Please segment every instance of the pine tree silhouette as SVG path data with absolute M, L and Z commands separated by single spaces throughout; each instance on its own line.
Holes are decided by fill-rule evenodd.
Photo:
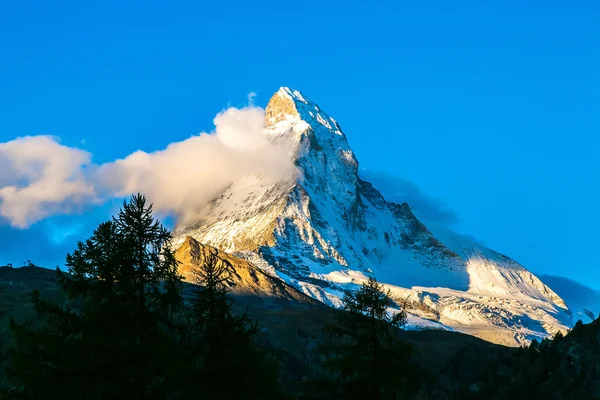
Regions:
M 202 394 L 203 398 L 264 399 L 280 398 L 279 388 L 275 366 L 271 360 L 258 348 L 256 341 L 261 333 L 255 322 L 250 319 L 247 313 L 235 316 L 232 310 L 233 301 L 227 293 L 233 268 L 229 262 L 218 258 L 214 253 L 209 253 L 204 259 L 196 273 L 197 290 L 190 311 L 190 325 L 191 333 L 189 342 L 184 346 L 193 365 L 190 371 L 193 376 L 188 380 L 192 385 L 189 391 L 197 393 L 196 399 Z
M 60 286 L 68 300 L 67 304 L 55 304 L 41 298 L 37 291 L 32 294 L 32 303 L 44 322 L 40 330 L 11 321 L 10 327 L 14 334 L 16 345 L 12 348 L 7 374 L 14 387 L 6 397 L 29 399 L 111 399 L 115 398 L 164 399 L 169 385 L 165 368 L 169 361 L 174 347 L 168 331 L 169 321 L 181 305 L 180 285 L 181 279 L 177 272 L 177 262 L 169 247 L 171 235 L 152 215 L 152 206 L 147 204 L 144 196 L 139 194 L 126 201 L 117 216 L 110 221 L 100 224 L 90 239 L 78 243 L 77 248 L 66 259 L 68 274 L 56 268 Z
M 421 379 L 420 370 L 413 358 L 415 352 L 412 345 L 398 338 L 398 329 L 405 323 L 406 315 L 402 310 L 393 314 L 388 311 L 394 304 L 389 294 L 375 278 L 371 278 L 355 292 L 347 292 L 343 298 L 344 310 L 337 313 L 335 323 L 326 327 L 326 331 L 332 342 L 321 346 L 324 362 L 325 371 L 329 373 L 329 379 L 313 385 L 313 393 L 320 397 L 346 399 L 371 399 L 375 400 L 412 398 L 417 393 Z

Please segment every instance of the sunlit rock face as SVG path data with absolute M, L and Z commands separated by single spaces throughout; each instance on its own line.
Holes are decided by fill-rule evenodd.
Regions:
M 389 288 L 394 298 L 409 311 L 408 327 L 414 329 L 429 328 L 452 329 L 473 334 L 494 342 L 515 345 L 566 330 L 572 323 L 569 311 L 560 297 L 517 262 L 432 222 L 409 205 L 388 202 L 375 187 L 359 178 L 357 161 L 339 124 L 302 93 L 282 87 L 271 99 L 265 111 L 265 134 L 276 144 L 285 148 L 297 167 L 297 173 L 277 182 L 269 182 L 259 176 L 249 176 L 234 183 L 215 198 L 195 224 L 177 227 L 175 244 L 182 244 L 188 235 L 200 242 L 250 261 L 267 273 L 288 283 L 304 293 L 329 305 L 338 306 L 344 290 L 354 288 L 372 274 Z
M 272 306 L 287 303 L 297 306 L 315 306 L 318 302 L 302 293 L 294 287 L 275 277 L 266 273 L 247 260 L 238 258 L 211 246 L 202 244 L 188 236 L 175 252 L 175 256 L 179 262 L 179 272 L 187 282 L 199 283 L 199 272 L 202 265 L 212 258 L 215 269 L 227 269 L 231 272 L 226 273 L 225 285 L 234 296 L 250 296 L 259 298 L 264 304 Z

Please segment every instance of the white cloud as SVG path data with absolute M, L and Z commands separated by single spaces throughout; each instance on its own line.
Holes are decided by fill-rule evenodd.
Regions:
M 252 105 L 241 109 L 230 108 L 218 114 L 214 119 L 215 129 L 213 133 L 202 133 L 179 142 L 172 143 L 165 149 L 149 153 L 139 150 L 122 159 L 100 165 L 91 164 L 91 153 L 61 145 L 56 138 L 49 136 L 35 136 L 22 138 L 0 144 L 0 216 L 8 220 L 12 226 L 23 228 L 52 215 L 69 213 L 79 210 L 86 204 L 102 202 L 110 198 L 128 196 L 132 193 L 141 192 L 147 195 L 157 211 L 174 215 L 180 219 L 190 219 L 196 217 L 199 210 L 234 181 L 248 175 L 261 175 L 265 178 L 276 182 L 293 176 L 298 172 L 286 150 L 271 143 L 264 134 L 264 110 Z
M 295 167 L 285 150 L 272 144 L 264 134 L 264 113 L 262 109 L 250 106 L 242 109 L 230 108 L 215 117 L 214 122 L 216 129 L 212 134 L 203 133 L 183 141 L 170 144 L 166 149 L 150 153 L 138 151 L 121 160 L 101 166 L 97 173 L 103 190 L 121 196 L 140 191 L 146 194 L 157 210 L 174 214 L 180 219 L 193 219 L 202 207 L 236 180 L 248 175 L 261 175 L 267 179 L 279 181 L 295 174 Z
M 254 106 L 254 98 L 258 95 L 254 92 L 250 92 L 248 95 L 248 102 L 249 106 Z
M 61 145 L 56 138 L 49 136 L 27 136 L 4 143 L 0 143 L 0 216 L 8 220 L 13 226 L 22 228 L 53 214 L 70 212 L 76 209 L 78 205 L 94 201 L 95 197 L 94 186 L 85 180 L 84 170 L 91 162 L 91 155 L 85 151 Z

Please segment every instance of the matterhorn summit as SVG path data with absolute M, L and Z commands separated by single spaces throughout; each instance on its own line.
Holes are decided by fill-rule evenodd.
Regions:
M 297 167 L 297 173 L 277 182 L 250 175 L 233 183 L 212 201 L 195 223 L 177 227 L 174 244 L 181 246 L 189 235 L 197 241 L 246 260 L 311 297 L 332 306 L 338 306 L 344 290 L 355 288 L 372 274 L 391 291 L 393 298 L 408 311 L 408 329 L 436 328 L 464 332 L 501 344 L 516 345 L 567 330 L 572 324 L 571 315 L 563 300 L 533 274 L 515 261 L 463 236 L 433 222 L 406 203 L 398 204 L 387 201 L 374 186 L 359 177 L 359 164 L 338 122 L 301 92 L 283 87 L 272 96 L 265 111 L 265 133 L 273 143 L 287 151 Z

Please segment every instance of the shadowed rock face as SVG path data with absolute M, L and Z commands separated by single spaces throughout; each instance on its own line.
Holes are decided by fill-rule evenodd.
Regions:
M 313 306 L 321 303 L 307 296 L 278 278 L 270 276 L 248 261 L 234 256 L 210 246 L 202 244 L 189 236 L 175 252 L 175 256 L 180 263 L 179 271 L 187 282 L 196 283 L 195 271 L 203 264 L 210 254 L 217 256 L 217 263 L 227 263 L 231 265 L 231 274 L 229 286 L 232 294 L 236 296 L 254 296 L 265 301 L 278 301 L 294 303 L 298 305 Z

